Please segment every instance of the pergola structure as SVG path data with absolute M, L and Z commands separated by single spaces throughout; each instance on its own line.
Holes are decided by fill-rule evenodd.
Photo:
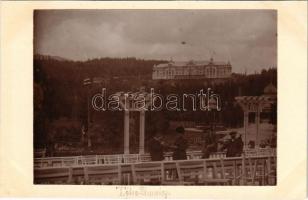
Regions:
M 125 93 L 126 92 L 119 92 L 115 94 L 114 98 L 118 98 L 121 107 L 124 111 L 124 154 L 129 154 L 129 138 L 130 140 L 129 131 L 129 126 L 130 112 L 131 112 L 135 111 L 140 112 L 139 129 L 139 154 L 144 154 L 145 134 L 145 112 L 149 106 L 150 104 L 150 94 L 146 92 L 140 91 L 142 92 L 137 92 L 133 93 L 129 92 Z M 136 103 L 136 101 L 140 101 L 140 104 Z
M 255 117 L 256 129 L 256 134 L 255 143 L 258 144 L 259 136 L 260 115 L 261 112 L 267 111 L 271 109 L 272 105 L 276 104 L 277 102 L 277 89 L 271 84 L 267 85 L 264 90 L 264 94 L 260 96 L 241 96 L 235 97 L 236 102 L 238 103 L 244 112 L 244 142 L 246 146 L 247 144 L 246 137 L 247 133 L 249 114 L 250 113 L 256 113 Z

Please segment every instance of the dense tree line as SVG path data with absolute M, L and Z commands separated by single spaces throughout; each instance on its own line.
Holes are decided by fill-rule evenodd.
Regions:
M 133 58 L 104 58 L 88 60 L 83 62 L 77 61 L 71 61 L 50 57 L 44 58 L 36 56 L 34 60 L 34 137 L 36 145 L 48 143 L 48 136 L 54 131 L 52 125 L 49 125 L 62 118 L 79 121 L 80 127 L 68 128 L 68 135 L 81 135 L 80 128 L 83 124 L 86 130 L 90 129 L 95 133 L 93 137 L 100 135 L 95 141 L 100 144 L 112 145 L 120 148 L 122 144 L 123 124 L 123 115 L 119 112 L 98 112 L 90 109 L 90 120 L 92 127 L 88 126 L 87 97 L 92 95 L 101 91 L 102 87 L 107 88 L 107 93 L 110 94 L 120 91 L 138 91 L 141 86 L 145 87 L 148 92 L 152 87 L 157 92 L 164 96 L 171 93 L 177 94 L 180 96 L 184 93 L 193 93 L 210 88 L 216 93 L 220 95 L 222 102 L 222 111 L 215 114 L 215 122 L 222 124 L 228 127 L 242 126 L 243 114 L 239 106 L 235 104 L 234 97 L 241 95 L 262 95 L 264 88 L 270 83 L 277 85 L 277 71 L 274 67 L 267 70 L 262 70 L 261 73 L 248 75 L 238 74 L 232 74 L 231 78 L 222 82 L 213 82 L 205 80 L 152 81 L 151 78 L 153 65 L 168 62 L 163 60 L 145 60 Z M 163 110 L 158 112 L 147 112 L 146 117 L 146 123 L 151 125 L 146 126 L 146 133 L 151 133 L 156 131 L 167 132 L 170 121 L 193 121 L 207 124 L 213 121 L 213 114 L 209 112 L 205 112 L 199 111 L 195 112 L 191 111 L 171 112 Z M 84 78 L 100 77 L 103 81 L 98 84 L 92 84 L 88 86 L 83 85 Z M 188 101 L 187 106 L 191 106 Z M 274 114 L 272 118 L 277 118 Z

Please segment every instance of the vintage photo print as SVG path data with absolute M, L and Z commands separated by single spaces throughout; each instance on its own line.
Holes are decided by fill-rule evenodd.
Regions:
M 277 11 L 270 9 L 257 9 L 173 10 L 116 10 L 71 10 L 44 10 L 36 9 L 33 14 L 34 47 L 33 52 L 33 107 L 34 111 L 33 128 L 33 184 L 116 185 L 172 185 L 193 186 L 197 185 L 234 186 L 275 186 L 277 181 L 277 101 L 277 15 Z

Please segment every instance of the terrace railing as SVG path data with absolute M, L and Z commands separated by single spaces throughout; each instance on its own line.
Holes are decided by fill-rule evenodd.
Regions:
M 37 184 L 112 184 L 123 185 L 178 185 L 276 185 L 276 156 L 271 155 L 265 156 L 254 156 L 246 157 L 243 155 L 242 157 L 201 159 L 169 161 L 171 160 L 151 162 L 126 163 L 78 165 L 54 167 L 34 168 L 34 182 Z
M 62 157 L 52 157 L 38 158 L 34 158 L 34 167 L 37 168 L 51 167 L 72 166 L 94 165 L 99 164 L 112 164 L 131 163 L 150 162 L 151 158 L 149 154 L 117 154 L 113 155 L 92 155 L 84 156 Z M 258 156 L 276 156 L 276 149 L 267 148 L 269 149 L 249 149 L 244 151 L 244 155 L 247 157 Z M 189 160 L 202 159 L 202 151 L 187 151 L 187 159 Z M 210 155 L 210 158 L 225 158 L 225 152 L 217 152 Z M 172 161 L 172 152 L 166 152 L 164 155 L 165 161 Z

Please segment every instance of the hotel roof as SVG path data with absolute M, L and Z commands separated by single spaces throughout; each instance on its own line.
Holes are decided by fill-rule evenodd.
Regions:
M 213 61 L 213 59 L 209 60 L 211 61 L 193 61 L 193 60 L 186 62 L 188 61 L 171 61 L 168 63 L 167 63 L 160 64 L 153 66 L 157 68 L 172 67 L 170 66 L 176 67 L 193 66 L 198 66 L 211 65 L 209 64 L 216 65 L 230 65 L 230 63 L 228 62 L 217 61 Z

